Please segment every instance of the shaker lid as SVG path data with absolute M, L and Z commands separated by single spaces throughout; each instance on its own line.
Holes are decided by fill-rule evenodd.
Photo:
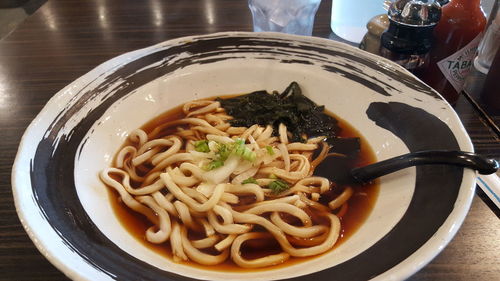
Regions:
M 370 19 L 366 26 L 368 32 L 378 37 L 380 37 L 383 32 L 388 28 L 389 24 L 388 15 L 386 14 L 380 14 L 382 15 L 377 15 Z
M 388 11 L 388 17 L 392 20 L 402 24 L 418 26 L 428 26 L 437 24 L 441 16 L 441 5 L 434 0 L 397 0 L 390 4 Z

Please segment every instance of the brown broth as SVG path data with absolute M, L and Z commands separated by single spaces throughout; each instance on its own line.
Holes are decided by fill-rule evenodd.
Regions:
M 379 183 L 377 181 L 363 186 L 352 186 L 354 190 L 353 196 L 349 199 L 347 212 L 344 216 L 340 218 L 342 227 L 339 239 L 332 250 L 336 248 L 354 234 L 366 219 L 375 205 L 379 190 Z M 146 241 L 145 236 L 146 229 L 152 225 L 146 218 L 126 207 L 114 190 L 108 188 L 110 196 L 112 207 L 120 222 L 128 232 L 142 244 L 148 248 L 168 259 L 172 260 L 172 255 L 169 243 L 159 244 L 154 244 Z M 183 264 L 206 270 L 211 270 L 231 272 L 237 272 L 260 271 L 290 266 L 296 264 L 316 258 L 329 252 L 318 255 L 304 258 L 292 257 L 287 261 L 281 264 L 264 268 L 250 269 L 242 268 L 236 265 L 229 259 L 223 263 L 216 266 L 208 266 L 202 265 L 189 261 L 182 261 Z M 338 137 L 359 137 L 361 141 L 361 151 L 354 166 L 361 166 L 375 162 L 375 155 L 364 138 L 362 138 L 359 132 L 344 120 L 336 116 L 332 112 L 327 113 L 339 121 L 339 126 L 342 130 Z M 145 131 L 149 132 L 159 125 L 171 121 L 183 118 L 182 107 L 179 106 L 164 113 L 150 121 L 140 128 Z M 276 249 L 280 246 L 274 242 L 268 242 L 266 247 L 263 243 L 258 247 L 246 247 L 244 257 L 250 258 L 263 256 L 276 253 Z M 127 141 L 124 145 L 128 145 Z M 258 252 L 254 251 L 258 248 Z M 261 249 L 264 247 L 268 249 Z

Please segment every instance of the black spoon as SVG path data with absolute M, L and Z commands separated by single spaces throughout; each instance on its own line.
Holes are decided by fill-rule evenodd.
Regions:
M 432 164 L 444 164 L 464 167 L 476 170 L 481 174 L 491 174 L 496 172 L 500 165 L 498 161 L 494 159 L 490 159 L 474 153 L 459 151 L 430 150 L 424 151 L 409 153 L 372 164 L 352 169 L 347 168 L 347 157 L 329 156 L 322 161 L 316 168 L 314 174 L 320 176 L 325 177 L 334 182 L 340 184 L 363 184 L 381 176 L 412 166 Z

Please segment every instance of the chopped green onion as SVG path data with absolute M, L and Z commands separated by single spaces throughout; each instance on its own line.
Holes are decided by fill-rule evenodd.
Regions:
M 217 143 L 217 151 L 213 160 L 208 164 L 203 167 L 206 170 L 212 170 L 219 167 L 223 166 L 228 157 L 233 153 L 245 160 L 250 161 L 254 161 L 256 158 L 256 153 L 249 149 L 245 144 L 244 140 L 238 139 L 233 143 L 229 144 Z M 201 152 L 210 152 L 210 149 L 208 145 L 208 140 L 203 140 L 195 142 L 195 150 Z
M 274 174 L 269 174 L 268 178 L 269 177 L 271 179 L 278 179 L 278 177 Z
M 258 183 L 255 178 L 251 177 L 247 178 L 246 180 L 242 181 L 242 184 L 246 184 L 251 183 L 258 184 Z
M 290 188 L 287 182 L 279 179 L 269 183 L 269 185 L 268 186 L 274 194 L 278 194 Z
M 270 146 L 266 146 L 266 149 L 269 155 L 274 155 L 275 154 L 273 148 Z
M 253 162 L 256 158 L 256 153 L 248 149 L 246 150 L 245 150 L 242 156 L 242 158 L 248 161 L 249 161 Z
M 227 145 L 222 143 L 218 143 L 218 150 L 216 154 L 218 158 L 218 159 L 223 161 L 227 160 L 227 159 L 231 153 L 231 148 Z
M 208 144 L 208 140 L 199 140 L 201 141 L 196 141 L 194 145 L 195 146 L 195 150 L 199 152 L 206 152 L 204 153 L 210 152 L 210 150 Z
M 220 167 L 224 165 L 224 161 L 219 159 L 212 161 L 203 167 L 206 170 L 212 170 Z
M 233 143 L 234 147 L 233 146 L 233 151 L 236 155 L 240 156 L 245 160 L 250 161 L 254 161 L 256 158 L 256 153 L 251 150 L 247 147 L 245 145 L 244 141 L 239 139 Z

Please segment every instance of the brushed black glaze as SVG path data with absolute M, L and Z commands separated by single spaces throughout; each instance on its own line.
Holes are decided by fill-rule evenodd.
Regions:
M 462 180 L 463 168 L 444 165 L 431 166 L 416 166 L 416 179 L 415 190 L 407 210 L 395 227 L 380 240 L 371 247 L 359 255 L 343 263 L 328 269 L 308 275 L 309 280 L 368 280 L 388 270 L 405 259 L 421 247 L 427 240 L 431 238 L 447 218 L 453 209 Z M 368 117 L 381 127 L 390 131 L 401 139 L 411 152 L 434 149 L 455 150 L 459 148 L 458 143 L 448 126 L 438 118 L 421 109 L 401 103 L 391 102 L 387 103 L 375 102 L 370 105 L 367 111 Z M 300 278 L 294 278 L 290 280 L 300 280 Z
M 338 73 L 343 76 L 351 80 L 359 83 L 369 88 L 382 95 L 387 96 L 391 96 L 382 86 L 374 82 L 372 82 L 364 78 L 360 77 L 360 76 L 344 70 L 342 70 L 337 67 L 329 65 L 324 65 L 323 68 L 327 71 L 334 73 Z
M 98 86 L 90 90 L 83 88 L 81 97 L 75 104 L 59 115 L 46 132 L 44 139 L 37 146 L 35 155 L 31 163 L 31 179 L 34 198 L 45 218 L 71 250 L 76 252 L 91 265 L 113 278 L 120 280 L 193 280 L 161 270 L 137 259 L 121 250 L 98 230 L 84 210 L 76 192 L 73 172 L 75 159 L 79 145 L 95 122 L 101 118 L 105 111 L 117 101 L 125 97 L 134 90 L 156 78 L 191 64 L 213 62 L 218 60 L 213 55 L 229 53 L 235 55 L 240 45 L 258 45 L 270 48 L 279 47 L 301 50 L 307 48 L 340 56 L 349 56 L 345 53 L 283 41 L 257 38 L 213 36 L 207 37 L 162 49 L 157 50 L 117 68 Z M 375 276 L 389 269 L 403 260 L 426 242 L 445 220 L 453 208 L 461 178 L 462 170 L 445 167 L 429 169 L 417 168 L 417 191 L 419 185 L 437 185 L 436 192 L 442 192 L 438 196 L 434 193 L 415 192 L 408 211 L 398 225 L 379 242 L 358 256 L 344 263 L 306 277 L 296 279 L 321 277 L 319 280 L 330 280 L 333 275 L 339 280 L 360 280 Z M 458 149 L 458 145 L 450 129 L 438 119 L 422 110 L 416 110 L 403 104 L 384 104 L 376 103 L 371 105 L 368 114 L 378 125 L 388 129 L 401 138 L 412 151 L 424 149 Z M 90 100 L 98 98 L 100 92 L 111 88 L 115 92 L 89 112 L 68 134 L 63 134 L 57 143 L 56 139 L 66 122 Z M 386 115 L 404 108 L 405 119 L 389 120 Z M 389 75 L 396 75 L 400 80 L 409 81 L 415 79 L 397 71 Z M 421 139 L 419 134 L 428 134 L 430 131 L 435 135 L 433 139 Z M 351 56 L 353 60 L 371 65 L 371 62 L 359 57 Z M 180 58 L 176 57 L 181 51 L 196 55 Z M 406 246 L 387 253 L 387 249 L 392 249 L 394 244 Z M 409 124 L 418 123 L 415 131 L 407 129 Z M 423 216 L 421 206 L 429 206 L 426 211 L 428 216 Z M 452 175 L 444 180 L 437 177 L 445 173 Z M 161 65 L 149 68 L 147 66 L 161 61 Z M 262 48 L 257 48 L 253 51 L 266 53 Z M 221 49 L 230 46 L 237 46 L 234 48 Z
M 295 63 L 302 64 L 312 65 L 313 63 L 311 61 L 307 60 L 289 59 L 291 60 L 286 59 L 288 60 L 281 60 L 280 62 L 284 63 L 288 63 L 295 64 Z
M 325 55 L 344 58 L 352 62 L 364 64 L 369 68 L 381 73 L 386 76 L 420 92 L 441 100 L 438 94 L 429 87 L 411 75 L 401 69 L 393 67 L 389 68 L 385 65 L 380 63 L 378 58 L 369 58 L 362 56 L 351 54 L 352 50 L 346 47 L 342 52 L 334 49 L 327 45 L 321 46 L 304 43 L 299 41 L 293 42 L 277 38 L 269 39 L 268 38 L 242 37 L 235 36 L 227 37 L 224 36 L 203 45 L 202 49 L 198 44 L 192 48 L 201 55 L 194 58 L 201 59 L 207 55 L 211 56 L 215 50 L 218 54 L 231 53 L 249 53 L 262 52 L 268 54 L 278 54 L 287 55 L 292 54 L 296 56 L 314 60 L 323 63 L 323 68 L 329 71 L 349 75 L 349 78 L 355 77 L 355 81 L 385 96 L 389 94 L 380 85 L 397 90 L 389 85 L 383 80 L 361 73 L 360 69 L 348 64 L 341 65 L 355 71 L 348 73 L 339 69 L 335 63 L 331 63 Z M 220 46 L 236 46 L 236 49 L 221 49 Z M 276 48 L 287 49 L 286 53 L 272 48 Z M 310 64 L 298 61 L 295 61 L 295 63 Z M 372 79 L 379 85 L 369 80 Z M 200 40 L 206 40 L 202 36 Z M 352 74 L 358 72 L 358 75 Z M 201 60 L 200 63 L 205 63 Z M 366 77 L 371 77 L 367 80 Z
M 290 44 L 290 41 L 277 38 L 272 39 L 256 38 L 222 37 L 218 39 L 228 40 L 228 41 L 236 46 L 246 45 L 246 44 L 272 47 L 287 48 L 293 48 L 292 53 L 298 52 L 302 50 L 319 54 L 343 57 L 351 61 L 360 63 L 365 65 L 369 68 L 373 69 L 392 79 L 400 82 L 406 86 L 433 97 L 437 99 L 442 100 L 440 96 L 430 87 L 413 76 L 408 74 L 405 70 L 391 66 L 391 67 L 380 63 L 380 58 L 373 57 L 373 59 L 351 53 L 352 49 L 345 48 L 341 51 L 334 49 L 327 45 L 315 44 L 315 45 L 303 43 L 297 41 L 294 45 Z M 380 82 L 384 85 L 384 81 L 376 81 Z M 312 54 L 314 57 L 316 54 Z

